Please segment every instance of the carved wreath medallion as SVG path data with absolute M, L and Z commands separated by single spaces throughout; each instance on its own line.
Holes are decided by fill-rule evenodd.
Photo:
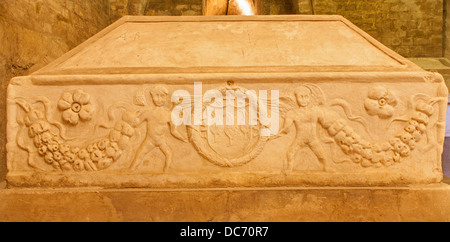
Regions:
M 268 139 L 260 135 L 261 133 L 262 126 L 259 121 L 256 125 L 249 125 L 247 121 L 245 125 L 197 125 L 189 126 L 189 133 L 194 146 L 201 155 L 214 164 L 223 167 L 234 167 L 241 166 L 249 162 L 258 156 L 262 151 Z M 246 92 L 245 88 L 228 86 L 217 90 L 219 90 L 225 98 L 227 90 Z M 245 108 L 245 114 L 247 118 L 249 114 L 248 102 Z M 226 112 L 224 112 L 224 121 L 225 119 Z M 225 102 L 224 104 L 223 110 L 225 110 Z

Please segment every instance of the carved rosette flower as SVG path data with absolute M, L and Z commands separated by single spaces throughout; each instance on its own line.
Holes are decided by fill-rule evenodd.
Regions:
M 377 116 L 382 119 L 391 118 L 394 113 L 394 108 L 397 104 L 397 100 L 393 93 L 384 87 L 378 86 L 370 89 L 368 93 L 368 97 L 365 102 L 365 108 L 368 114 L 372 116 Z
M 61 97 L 58 103 L 58 108 L 63 111 L 62 115 L 62 119 L 66 122 L 74 125 L 78 124 L 79 120 L 86 121 L 91 120 L 94 110 L 94 106 L 90 102 L 90 95 L 82 90 L 77 90 L 72 93 L 68 92 L 64 92 Z

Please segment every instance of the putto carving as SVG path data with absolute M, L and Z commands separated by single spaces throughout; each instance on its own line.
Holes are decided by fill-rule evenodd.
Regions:
M 68 92 L 64 92 L 58 102 L 58 107 L 62 112 L 62 119 L 66 122 L 72 125 L 78 124 L 79 120 L 86 121 L 91 120 L 94 110 L 94 106 L 90 102 L 90 95 L 79 89 L 72 93 Z
M 286 172 L 292 172 L 293 168 L 294 158 L 300 148 L 305 146 L 311 149 L 314 154 L 322 165 L 324 171 L 330 170 L 329 168 L 322 145 L 317 136 L 317 124 L 321 125 L 326 128 L 329 124 L 327 113 L 323 106 L 325 103 L 325 98 L 321 89 L 315 85 L 311 84 L 306 84 L 297 88 L 294 93 L 295 95 L 297 106 L 291 106 L 289 111 L 285 115 L 284 127 L 279 134 L 286 135 L 289 131 L 290 127 L 294 125 L 296 129 L 296 135 L 294 140 L 290 146 L 287 155 L 287 161 L 285 166 Z
M 171 121 L 171 110 L 166 107 L 169 100 L 169 93 L 166 87 L 162 86 L 156 86 L 151 88 L 150 92 L 154 107 L 148 107 L 139 111 L 136 127 L 145 122 L 146 124 L 146 136 L 144 140 L 140 145 L 135 154 L 134 158 L 131 163 L 130 168 L 133 170 L 137 169 L 143 160 L 141 155 L 150 151 L 155 148 L 159 148 L 165 156 L 165 160 L 164 171 L 168 171 L 172 162 L 173 156 L 171 147 L 168 145 L 165 132 L 170 126 L 170 131 L 173 136 L 182 141 L 187 142 L 187 138 L 182 135 Z
M 395 95 L 389 90 L 382 86 L 377 86 L 370 89 L 368 93 L 368 97 L 364 104 L 366 110 L 369 115 L 373 116 L 377 116 L 382 119 L 391 118 L 394 113 L 394 109 L 397 104 L 397 99 Z

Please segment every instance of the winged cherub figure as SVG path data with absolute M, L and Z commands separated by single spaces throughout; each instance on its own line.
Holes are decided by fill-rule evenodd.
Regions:
M 296 135 L 294 140 L 288 150 L 286 163 L 284 168 L 287 173 L 292 172 L 295 156 L 299 149 L 306 146 L 312 151 L 322 165 L 324 171 L 330 171 L 329 165 L 325 156 L 325 153 L 317 134 L 317 126 L 318 124 L 324 127 L 329 127 L 332 118 L 324 107 L 324 96 L 320 88 L 311 84 L 305 84 L 295 89 L 296 105 L 291 104 L 291 108 L 285 115 L 284 127 L 280 131 L 279 136 L 288 134 L 289 130 L 293 124 L 296 129 Z
M 166 130 L 170 127 L 171 134 L 176 138 L 184 142 L 188 142 L 187 138 L 182 135 L 176 128 L 176 127 L 171 121 L 171 111 L 165 107 L 168 101 L 168 90 L 162 86 L 153 87 L 150 92 L 155 107 L 150 107 L 142 110 L 139 116 L 139 125 L 146 122 L 147 126 L 146 137 L 136 152 L 136 154 L 131 164 L 130 168 L 134 170 L 142 163 L 143 159 L 139 159 L 141 154 L 150 152 L 153 148 L 159 148 L 165 156 L 165 164 L 164 169 L 165 173 L 169 169 L 172 162 L 172 150 L 167 143 Z

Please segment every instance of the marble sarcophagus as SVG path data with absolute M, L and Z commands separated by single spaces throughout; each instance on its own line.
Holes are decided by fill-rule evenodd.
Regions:
M 441 161 L 447 100 L 447 89 L 440 74 L 425 71 L 381 44 L 341 16 L 200 16 L 196 17 L 125 17 L 44 68 L 28 76 L 14 78 L 8 87 L 7 110 L 7 178 L 10 185 L 20 187 L 72 187 L 85 186 L 114 188 L 133 187 L 162 188 L 272 187 L 289 186 L 369 186 L 438 183 L 442 178 Z

